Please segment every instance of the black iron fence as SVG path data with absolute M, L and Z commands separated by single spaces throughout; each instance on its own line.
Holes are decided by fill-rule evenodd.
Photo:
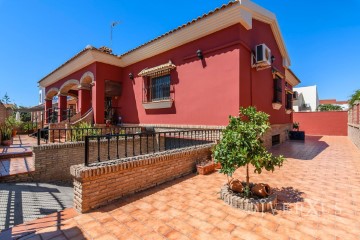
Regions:
M 89 163 L 105 161 L 124 158 L 133 156 L 137 156 L 152 153 L 167 151 L 168 150 L 200 145 L 210 143 L 220 139 L 221 131 L 220 129 L 212 129 L 210 130 L 187 130 L 158 132 L 150 131 L 138 133 L 111 134 L 92 136 L 85 136 L 85 165 L 87 166 Z
M 84 141 L 86 136 L 99 136 L 109 134 L 107 135 L 123 134 L 138 133 L 142 131 L 140 127 L 124 127 L 118 126 L 120 127 L 106 127 L 102 128 L 98 127 L 88 128 L 62 128 L 52 129 L 46 128 L 42 129 L 38 129 L 36 134 L 37 140 L 37 144 L 41 146 L 41 142 L 47 143 L 56 143 L 75 142 Z
M 72 117 L 76 114 L 76 110 L 71 108 L 64 109 L 56 108 L 58 107 L 55 107 L 47 109 L 47 123 L 57 123 L 58 121 L 58 116 L 61 116 L 61 121 L 63 121 L 67 120 L 70 122 L 71 117 Z

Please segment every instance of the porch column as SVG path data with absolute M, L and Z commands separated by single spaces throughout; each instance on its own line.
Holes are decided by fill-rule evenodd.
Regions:
M 86 86 L 84 83 L 83 85 L 79 85 L 78 90 L 78 109 L 82 116 L 90 109 L 91 105 L 91 97 L 90 86 Z
M 93 106 L 95 124 L 104 124 L 105 122 L 105 84 L 103 79 L 98 78 L 95 82 L 95 84 L 92 89 L 92 108 Z
M 49 123 L 50 121 L 50 119 L 52 111 L 52 99 L 45 99 L 45 123 Z
M 67 108 L 67 96 L 63 95 L 59 95 L 58 98 L 58 122 L 60 122 L 66 119 L 66 114 L 65 112 Z

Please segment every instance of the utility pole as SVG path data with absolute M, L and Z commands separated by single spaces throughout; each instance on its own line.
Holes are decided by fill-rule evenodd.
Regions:
M 122 22 L 118 21 L 113 21 L 112 23 L 111 21 L 110 28 L 110 47 L 112 50 L 112 44 L 113 32 L 113 28 Z

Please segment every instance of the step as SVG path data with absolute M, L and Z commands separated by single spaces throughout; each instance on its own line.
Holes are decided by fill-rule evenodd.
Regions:
M 4 153 L 0 153 L 0 162 L 3 159 L 17 158 L 24 157 L 31 157 L 33 155 L 32 151 L 24 151 L 22 152 L 14 152 Z
M 32 156 L 27 156 L 29 157 L 22 157 L 3 159 L 0 160 L 0 182 L 7 182 L 12 181 L 17 179 L 20 181 L 31 178 L 31 173 L 35 172 L 35 167 L 34 160 Z M 21 175 L 25 175 L 26 176 L 21 176 Z

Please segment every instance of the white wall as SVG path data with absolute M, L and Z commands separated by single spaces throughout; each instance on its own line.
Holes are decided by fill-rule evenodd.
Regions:
M 317 90 L 317 86 L 315 85 L 316 86 L 301 87 L 297 88 L 293 88 L 293 92 L 294 91 L 298 92 L 298 100 L 294 100 L 293 105 L 293 109 L 295 112 L 302 111 L 317 111 L 317 109 L 319 105 L 319 99 Z M 305 108 L 304 106 L 305 104 L 309 104 L 310 108 Z

